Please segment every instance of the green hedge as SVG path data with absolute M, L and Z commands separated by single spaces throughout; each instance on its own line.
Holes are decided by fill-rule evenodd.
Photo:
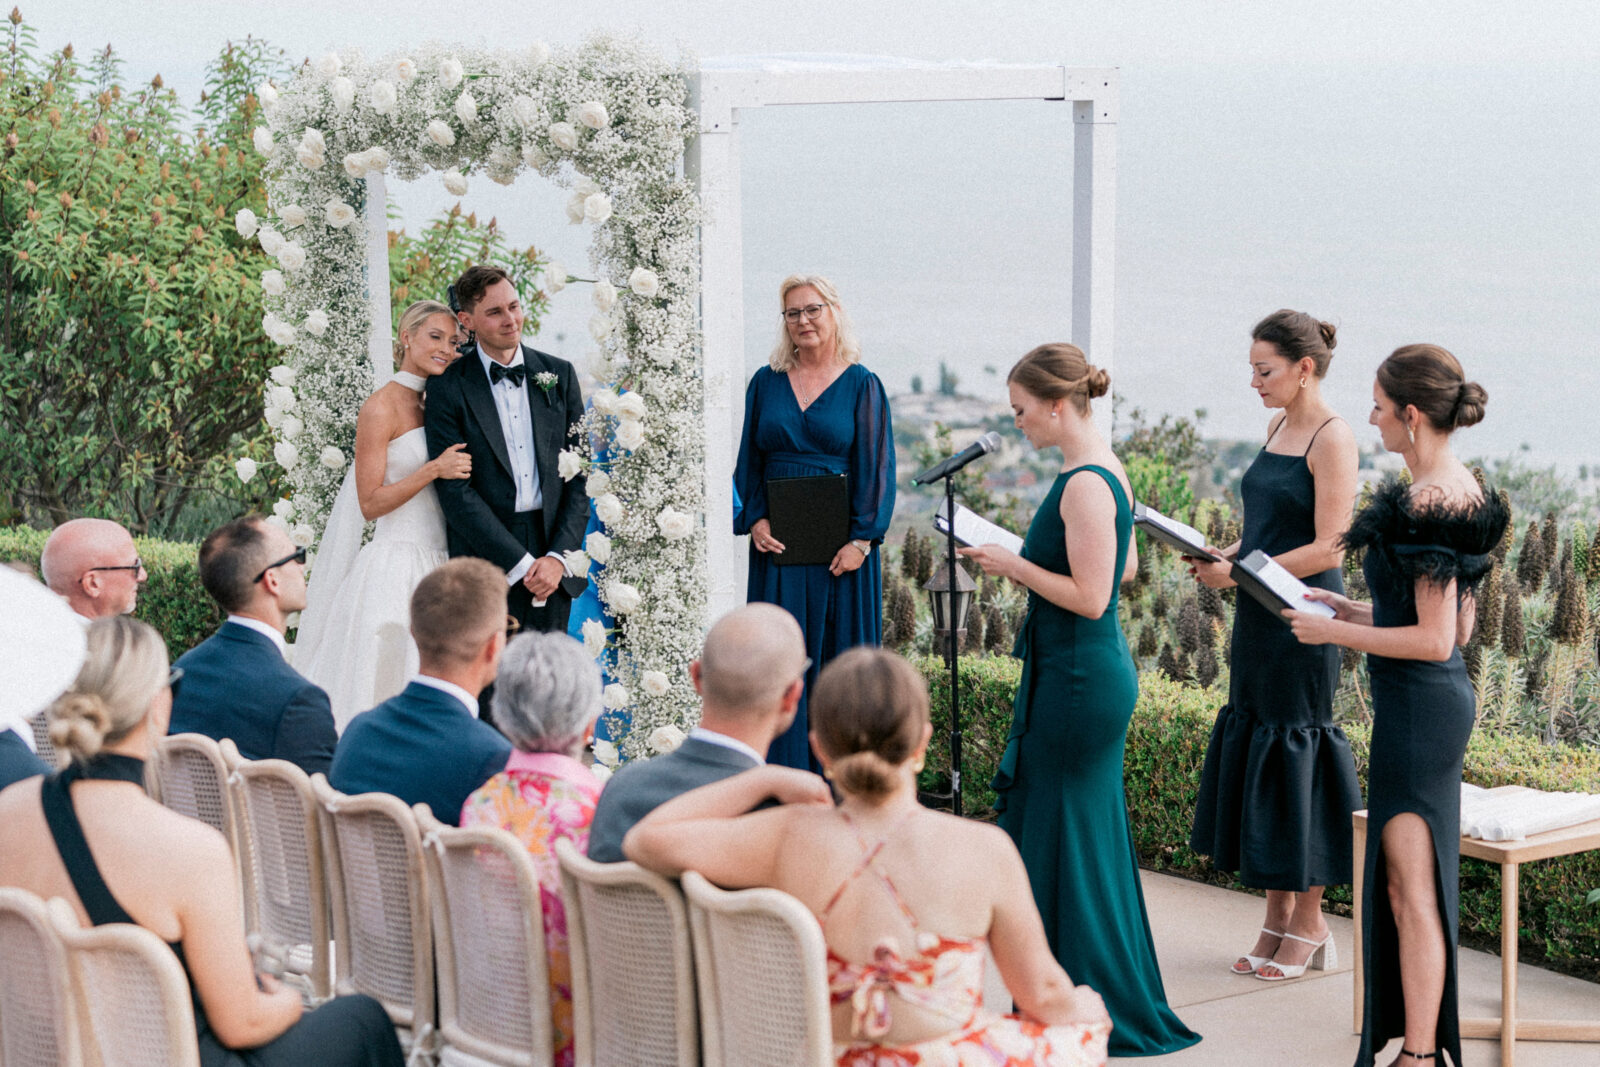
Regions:
M 1194 803 L 1211 728 L 1226 693 L 1173 682 L 1156 671 L 1141 675 L 1139 700 L 1129 728 L 1125 766 L 1126 788 L 1135 842 L 1141 865 L 1239 889 L 1245 888 L 1229 874 L 1218 871 L 1188 846 Z M 1587 893 L 1600 884 L 1600 852 L 1527 864 L 1521 868 L 1520 937 L 1524 954 L 1586 978 L 1600 974 L 1600 908 L 1586 904 Z M 1021 664 L 1010 657 L 961 660 L 964 801 L 969 815 L 992 818 L 995 795 L 988 785 L 1003 750 Z M 1541 789 L 1600 792 L 1600 753 L 1569 745 L 1547 746 L 1529 738 L 1474 732 L 1465 758 L 1464 779 L 1479 786 L 1522 785 Z M 1487 948 L 1497 947 L 1500 931 L 1499 872 L 1492 864 L 1462 859 L 1460 928 L 1463 940 Z M 931 768 L 947 767 L 948 672 L 943 659 L 928 657 L 916 661 L 930 685 L 935 733 L 921 785 L 930 790 L 948 789 L 948 782 Z M 1370 726 L 1346 724 L 1364 796 Z M 1331 887 L 1326 895 L 1332 910 L 1349 914 L 1350 886 Z
M 197 566 L 197 545 L 185 542 L 171 542 L 136 536 L 136 548 L 146 567 L 148 580 L 138 599 L 135 617 L 151 624 L 165 636 L 171 658 L 175 658 L 211 634 L 222 621 L 222 615 L 200 583 Z M 24 526 L 0 527 L 0 562 L 20 561 L 31 567 L 37 576 L 39 559 L 49 532 Z

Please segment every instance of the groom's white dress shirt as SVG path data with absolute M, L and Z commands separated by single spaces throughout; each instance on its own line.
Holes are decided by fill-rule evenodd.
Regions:
M 496 405 L 516 488 L 515 512 L 524 512 L 543 507 L 542 494 L 533 442 L 532 419 L 528 388 L 514 384 L 507 378 L 495 383 L 490 373 L 491 360 L 479 345 L 477 351 L 484 374 L 490 378 L 490 389 Z M 534 561 L 532 554 L 526 554 L 507 574 L 508 584 L 514 586 L 527 574 Z M 506 368 L 522 366 L 527 374 L 523 352 L 519 346 Z

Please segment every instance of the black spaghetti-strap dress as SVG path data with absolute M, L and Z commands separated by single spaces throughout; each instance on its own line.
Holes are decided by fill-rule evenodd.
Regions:
M 1434 843 L 1439 908 L 1444 926 L 1446 978 L 1437 1027 L 1437 1047 L 1449 1053 L 1452 1065 L 1461 1065 L 1456 959 L 1459 883 L 1460 786 L 1465 748 L 1475 720 L 1475 694 L 1458 648 L 1444 663 L 1367 655 L 1374 712 L 1368 783 L 1369 824 L 1364 865 L 1365 901 L 1362 931 L 1365 971 L 1363 1028 L 1357 1066 L 1366 1067 L 1387 1041 L 1403 1035 L 1406 1023 L 1397 932 L 1388 897 L 1386 867 L 1381 844 L 1383 827 L 1396 815 L 1414 812 L 1426 821 Z M 1411 504 L 1406 484 L 1390 481 L 1357 516 L 1345 540 L 1348 548 L 1365 549 L 1363 572 L 1372 595 L 1374 627 L 1408 626 L 1417 623 L 1415 588 L 1418 580 L 1445 584 L 1456 581 L 1458 597 L 1467 594 L 1492 567 L 1491 550 L 1502 536 L 1510 516 L 1496 495 L 1487 492 L 1483 503 L 1457 508 Z
M 1230 656 L 1230 699 L 1217 715 L 1204 762 L 1191 835 L 1191 847 L 1220 870 L 1237 872 L 1242 883 L 1260 889 L 1296 892 L 1350 882 L 1352 870 L 1352 812 L 1361 806 L 1358 780 L 1348 739 L 1333 718 L 1333 701 L 1339 680 L 1340 650 L 1334 645 L 1301 645 L 1287 624 L 1249 596 L 1237 597 Z M 1245 512 L 1239 557 L 1259 549 L 1274 557 L 1315 541 L 1315 481 L 1307 463 L 1306 455 L 1275 453 L 1263 447 L 1244 475 L 1241 488 Z M 1340 569 L 1334 568 L 1304 578 L 1307 586 L 1344 593 Z
M 378 1001 L 363 995 L 341 996 L 306 1014 L 284 1034 L 265 1045 L 243 1051 L 224 1047 L 209 1026 L 198 994 L 191 988 L 201 1067 L 400 1067 L 405 1062 L 392 1023 Z M 90 851 L 70 795 L 70 785 L 77 780 L 117 780 L 143 783 L 142 760 L 120 755 L 101 755 L 85 764 L 74 763 L 45 780 L 40 790 L 44 815 L 74 888 L 94 926 L 116 923 L 137 924 L 112 895 Z M 187 963 L 181 943 L 170 945 L 187 974 Z

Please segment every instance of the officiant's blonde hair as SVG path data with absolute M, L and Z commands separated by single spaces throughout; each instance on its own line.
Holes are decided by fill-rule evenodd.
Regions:
M 399 318 L 393 344 L 393 356 L 396 368 L 402 365 L 409 338 L 428 318 L 436 314 L 443 314 L 450 318 L 454 325 L 457 317 L 446 304 L 427 298 L 413 303 L 404 310 Z
M 860 347 L 851 319 L 841 303 L 837 289 L 825 276 L 809 274 L 794 274 L 784 279 L 780 286 L 779 299 L 780 318 L 778 340 L 769 358 L 770 369 L 779 373 L 785 373 L 796 365 L 797 350 L 790 339 L 782 313 L 786 296 L 794 289 L 805 286 L 814 288 L 833 312 L 836 330 L 835 345 L 837 360 L 847 364 L 858 363 L 860 359 Z

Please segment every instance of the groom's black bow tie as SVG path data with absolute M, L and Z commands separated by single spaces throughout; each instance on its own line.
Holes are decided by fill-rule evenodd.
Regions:
M 507 367 L 491 361 L 489 371 L 492 384 L 499 384 L 502 380 L 509 379 L 513 385 L 520 388 L 524 382 L 526 374 L 525 365 L 519 365 Z

